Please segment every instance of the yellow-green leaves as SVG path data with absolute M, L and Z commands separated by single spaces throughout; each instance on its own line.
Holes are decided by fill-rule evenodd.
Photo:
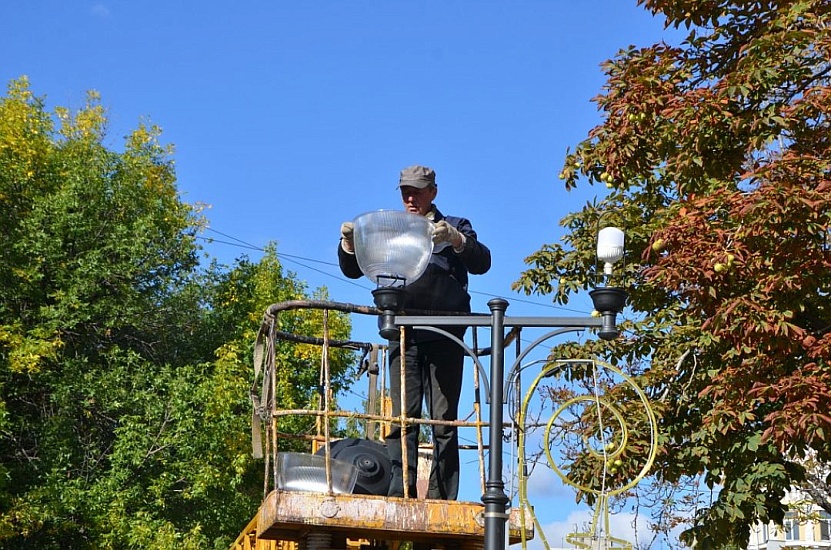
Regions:
M 60 335 L 56 331 L 43 327 L 37 327 L 25 333 L 20 323 L 10 325 L 0 325 L 0 348 L 8 358 L 8 367 L 11 372 L 26 374 L 33 374 L 39 372 L 57 359 L 59 351 L 63 345 Z

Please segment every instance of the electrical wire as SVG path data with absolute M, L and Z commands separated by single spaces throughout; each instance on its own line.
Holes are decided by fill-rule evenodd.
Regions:
M 337 263 L 278 252 L 274 252 L 277 257 L 343 283 L 349 284 L 370 291 L 372 288 L 339 275 L 336 275 L 303 263 L 298 260 L 334 267 L 338 267 Z M 210 243 L 216 243 L 261 252 L 265 252 L 265 248 L 250 243 L 212 228 L 208 226 L 207 230 L 231 240 L 227 241 L 215 239 L 208 237 L 196 236 L 197 239 Z M 512 296 L 510 301 L 575 313 L 584 314 L 586 311 L 549 304 L 545 304 Z M 494 298 L 503 298 L 504 296 L 478 291 L 469 290 L 468 293 Z

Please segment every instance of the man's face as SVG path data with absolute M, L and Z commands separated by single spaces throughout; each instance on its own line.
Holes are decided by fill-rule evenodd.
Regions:
M 433 202 L 437 194 L 437 187 L 428 185 L 426 188 L 420 188 L 409 186 L 404 186 L 400 187 L 403 204 L 406 211 L 422 215 L 425 215 L 431 211 Z

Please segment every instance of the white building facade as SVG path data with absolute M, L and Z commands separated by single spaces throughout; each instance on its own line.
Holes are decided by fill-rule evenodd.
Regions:
M 766 524 L 757 524 L 751 533 L 747 550 L 808 549 L 831 549 L 831 515 L 812 502 L 805 494 L 794 492 L 785 499 L 790 504 L 790 509 L 786 514 L 783 527 L 772 523 Z

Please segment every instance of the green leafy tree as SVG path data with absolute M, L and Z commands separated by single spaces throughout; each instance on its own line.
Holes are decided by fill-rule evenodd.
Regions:
M 251 357 L 264 312 L 272 303 L 309 300 L 324 301 L 329 299 L 325 289 L 320 289 L 309 296 L 305 287 L 291 275 L 285 277 L 273 246 L 269 244 L 263 258 L 256 264 L 244 258 L 238 261 L 233 272 L 220 274 L 209 287 L 213 288 L 212 301 L 216 303 L 207 322 L 208 329 L 218 341 L 232 332 L 236 337 L 217 351 L 220 357 L 227 355 L 235 360 Z M 276 384 L 277 407 L 284 409 L 317 409 L 322 403 L 320 376 L 323 350 L 321 346 L 278 340 L 275 344 Z M 281 311 L 278 318 L 278 330 L 296 335 L 321 338 L 323 334 L 324 312 L 320 309 L 299 309 Z M 333 406 L 336 406 L 336 396 L 354 380 L 357 356 L 350 350 L 333 347 L 328 350 Z M 317 429 L 314 416 L 293 416 L 279 418 L 279 432 L 296 436 L 313 436 Z M 345 340 L 352 329 L 347 316 L 331 311 L 327 314 L 330 339 Z M 310 451 L 310 443 L 302 437 L 294 440 L 286 439 L 280 442 L 280 450 Z M 246 362 L 245 367 L 249 385 L 253 382 L 250 365 Z M 241 317 L 249 322 L 239 331 Z M 344 427 L 336 424 L 331 427 L 336 430 Z
M 666 487 L 688 483 L 705 490 L 704 499 L 692 499 L 683 541 L 704 548 L 746 543 L 754 521 L 782 521 L 785 509 L 780 500 L 790 487 L 803 487 L 827 510 L 831 511 L 828 478 L 806 473 L 806 461 L 831 461 L 831 294 L 831 177 L 831 87 L 831 8 L 826 1 L 691 1 L 641 0 L 648 11 L 665 16 L 668 26 L 688 29 L 687 38 L 677 46 L 662 44 L 623 50 L 604 66 L 608 81 L 596 100 L 604 119 L 567 157 L 560 176 L 568 190 L 582 182 L 605 185 L 608 194 L 562 220 L 567 233 L 563 244 L 546 245 L 527 259 L 530 267 L 514 285 L 530 293 L 551 293 L 560 304 L 591 286 L 595 265 L 594 240 L 598 228 L 612 224 L 627 229 L 627 260 L 620 278 L 612 283 L 626 286 L 631 296 L 623 337 L 611 344 L 567 345 L 555 352 L 561 356 L 600 354 L 627 368 L 647 390 L 661 421 L 660 453 L 652 479 Z M 596 474 L 576 461 L 573 472 L 587 480 Z
M 270 302 L 306 294 L 304 285 L 282 270 L 272 247 L 257 264 L 241 258 L 231 267 L 199 268 L 196 235 L 203 222 L 198 209 L 179 200 L 170 148 L 161 144 L 159 128 L 143 123 L 128 135 L 120 152 L 105 147 L 107 117 L 96 94 L 90 92 L 87 105 L 74 112 L 59 107 L 50 114 L 24 78 L 10 83 L 7 96 L 0 99 L 0 353 L 0 547 L 79 548 L 226 548 L 256 511 L 262 496 L 262 466 L 251 458 L 248 391 L 251 383 L 251 349 L 262 312 Z M 314 393 L 318 363 L 295 361 L 298 384 L 290 389 L 295 400 Z M 353 358 L 345 353 L 332 363 L 338 383 L 345 383 Z M 291 359 L 311 357 L 309 350 L 288 347 L 282 352 Z M 336 319 L 332 331 L 341 337 L 349 331 L 347 319 Z M 297 314 L 297 323 L 315 323 L 313 316 Z

